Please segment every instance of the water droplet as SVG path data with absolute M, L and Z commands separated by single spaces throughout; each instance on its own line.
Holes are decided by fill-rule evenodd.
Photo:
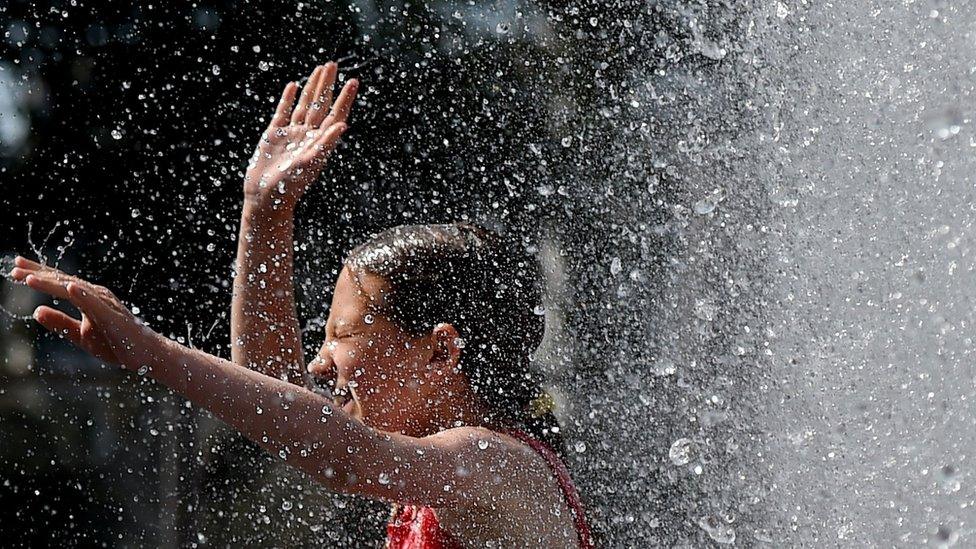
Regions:
M 937 538 L 941 543 L 940 547 L 951 547 L 957 543 L 959 536 L 959 532 L 954 530 L 949 525 L 941 524 L 938 528 L 936 535 Z
M 666 359 L 662 359 L 654 363 L 653 368 L 653 373 L 658 376 L 668 376 L 672 375 L 676 373 L 676 365 L 671 361 Z
M 281 507 L 284 511 L 288 511 L 292 509 L 294 504 L 290 501 L 286 500 L 284 502 L 283 500 Z
M 270 68 L 270 63 L 268 63 L 268 62 L 263 60 L 258 63 L 258 66 L 259 70 L 264 71 L 268 71 Z
M 574 445 L 574 450 L 578 453 L 583 453 L 585 452 L 587 448 L 586 444 L 582 441 L 577 441 Z
M 545 307 L 541 305 L 537 305 L 533 310 L 534 314 L 537 315 L 542 316 L 544 315 L 546 311 Z
M 221 69 L 220 69 L 219 65 L 214 64 L 212 67 L 212 74 L 216 75 L 215 76 L 220 74 Z
M 697 452 L 697 446 L 692 440 L 685 438 L 678 438 L 671 446 L 668 454 L 671 461 L 676 465 L 681 466 L 686 465 L 691 462 L 694 456 Z
M 363 322 L 368 325 L 370 325 L 374 323 L 374 318 L 372 314 L 365 314 L 363 318 Z
M 959 491 L 961 487 L 961 484 L 957 474 L 957 469 L 952 464 L 947 464 L 941 468 L 939 477 L 940 477 L 941 488 L 947 493 L 954 493 Z
M 388 485 L 390 482 L 390 478 L 388 474 L 384 472 L 381 472 L 378 476 L 378 483 L 382 485 Z
M 149 370 L 149 366 L 147 365 L 143 365 L 138 368 L 137 373 L 141 376 L 146 374 Z
M 511 29 L 511 25 L 507 22 L 501 22 L 496 25 L 496 32 L 499 34 L 507 34 Z
M 9 277 L 9 272 L 16 266 L 15 261 L 15 256 L 11 255 L 4 255 L 0 260 L 0 270 L 5 277 Z
M 134 306 L 131 308 L 131 312 L 135 315 L 136 315 L 140 314 L 141 310 L 138 306 Z
M 710 213 L 715 210 L 719 203 L 725 200 L 726 196 L 726 191 L 722 188 L 717 188 L 709 195 L 695 203 L 693 208 L 696 213 L 700 215 L 705 215 Z
M 622 270 L 622 263 L 619 257 L 614 257 L 611 261 L 610 267 L 610 271 L 611 275 L 615 276 L 619 274 Z
M 706 299 L 696 299 L 693 311 L 696 317 L 709 322 L 713 321 L 719 313 L 718 306 L 710 300 Z
M 488 448 L 490 443 L 486 440 L 482 439 L 478 441 L 478 445 L 479 449 L 484 450 Z
M 123 136 L 122 132 L 118 129 L 116 128 L 111 131 L 111 137 L 116 140 L 121 140 Z
M 725 58 L 727 54 L 727 49 L 715 43 L 707 41 L 703 41 L 698 45 L 700 54 L 712 60 L 721 60 Z
M 714 515 L 706 515 L 698 519 L 698 525 L 707 532 L 709 536 L 716 542 L 720 544 L 731 544 L 735 542 L 736 536 L 734 529 Z
M 463 338 L 459 337 L 458 337 L 454 339 L 454 343 L 457 348 L 462 350 L 465 346 L 465 342 Z

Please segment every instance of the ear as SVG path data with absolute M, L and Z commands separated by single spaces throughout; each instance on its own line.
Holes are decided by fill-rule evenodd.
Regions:
M 459 335 L 454 326 L 448 323 L 440 323 L 433 328 L 432 335 L 432 341 L 433 353 L 431 359 L 431 364 L 436 365 L 444 369 L 451 370 L 455 369 L 459 363 L 461 349 Z

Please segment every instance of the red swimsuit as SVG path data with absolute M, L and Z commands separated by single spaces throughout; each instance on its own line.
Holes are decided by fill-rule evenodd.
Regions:
M 387 525 L 387 536 L 386 549 L 459 549 L 463 546 L 445 530 L 441 528 L 433 508 L 411 505 L 402 505 Z M 529 445 L 543 457 L 556 475 L 560 487 L 574 515 L 574 520 L 581 548 L 590 549 L 594 547 L 590 537 L 590 531 L 583 512 L 582 504 L 568 471 L 555 452 L 544 443 L 533 438 L 524 432 L 513 430 L 501 430 L 505 433 Z

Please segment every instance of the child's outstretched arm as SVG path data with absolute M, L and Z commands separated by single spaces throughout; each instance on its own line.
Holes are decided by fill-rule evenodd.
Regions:
M 338 68 L 334 62 L 314 68 L 294 108 L 298 85 L 291 81 L 285 88 L 271 123 L 263 134 L 247 168 L 244 185 L 244 199 L 232 300 L 231 327 L 231 356 L 233 362 L 268 375 L 302 385 L 304 364 L 300 334 L 294 298 L 293 273 L 293 240 L 295 207 L 306 189 L 317 177 L 347 127 L 346 122 L 358 88 L 357 80 L 348 80 L 333 106 L 332 95 Z
M 481 427 L 460 427 L 422 438 L 377 431 L 357 421 L 322 396 L 294 384 L 247 369 L 220 358 L 181 345 L 145 327 L 108 289 L 18 256 L 11 277 L 56 298 L 68 300 L 82 312 L 81 320 L 46 306 L 38 307 L 33 317 L 48 330 L 55 331 L 102 360 L 154 378 L 204 408 L 269 451 L 301 469 L 332 490 L 375 498 L 434 506 L 473 507 L 496 510 L 509 505 L 523 505 L 552 482 L 535 452 Z

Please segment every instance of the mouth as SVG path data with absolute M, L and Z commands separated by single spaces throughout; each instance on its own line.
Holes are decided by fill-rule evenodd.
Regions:
M 311 386 L 312 390 L 318 394 L 332 401 L 333 404 L 341 409 L 346 413 L 361 422 L 363 421 L 363 408 L 360 400 L 353 385 L 348 384 L 338 387 L 332 387 L 335 382 L 326 381 L 325 377 L 317 376 L 313 376 Z
M 354 387 L 347 386 L 336 390 L 336 395 L 333 400 L 333 403 L 349 415 L 362 423 L 363 417 L 362 406 Z

